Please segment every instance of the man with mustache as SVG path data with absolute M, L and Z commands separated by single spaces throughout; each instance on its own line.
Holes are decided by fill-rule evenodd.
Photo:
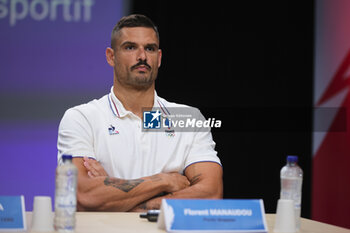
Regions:
M 222 176 L 222 167 L 214 149 L 215 144 L 210 132 L 192 132 L 169 134 L 158 132 L 146 132 L 142 130 L 143 109 L 160 108 L 162 116 L 170 114 L 169 109 L 178 107 L 187 108 L 191 107 L 169 102 L 158 96 L 155 90 L 155 82 L 161 62 L 162 52 L 159 47 L 159 34 L 157 28 L 150 19 L 142 15 L 131 15 L 122 18 L 113 29 L 111 39 L 111 47 L 106 49 L 106 58 L 109 65 L 113 67 L 114 73 L 113 86 L 110 93 L 100 99 L 67 110 L 61 121 L 58 136 L 58 162 L 63 154 L 73 155 L 73 163 L 78 167 L 78 210 L 87 211 L 143 211 L 149 209 L 159 209 L 162 198 L 222 198 L 223 189 Z

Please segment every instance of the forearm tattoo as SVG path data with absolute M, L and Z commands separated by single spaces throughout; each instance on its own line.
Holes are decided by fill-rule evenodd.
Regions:
M 138 185 L 144 181 L 145 180 L 141 179 L 126 180 L 110 177 L 106 177 L 105 181 L 104 179 L 104 184 L 107 186 L 111 186 L 119 189 L 125 192 L 128 192 L 135 188 Z

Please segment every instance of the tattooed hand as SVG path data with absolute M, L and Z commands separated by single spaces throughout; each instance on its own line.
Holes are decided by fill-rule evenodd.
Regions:
M 108 174 L 107 173 L 99 162 L 93 159 L 87 158 L 89 157 L 84 157 L 84 165 L 88 172 L 89 177 L 94 178 L 92 177 L 104 176 L 108 176 Z

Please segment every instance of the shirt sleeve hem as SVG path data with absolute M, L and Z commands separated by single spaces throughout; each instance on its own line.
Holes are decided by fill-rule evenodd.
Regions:
M 211 160 L 200 160 L 202 161 L 198 161 L 192 162 L 185 166 L 185 168 L 183 170 L 183 174 L 185 174 L 185 170 L 190 166 L 197 163 L 205 162 L 209 162 L 216 163 L 222 167 L 223 167 L 221 163 L 219 161 Z

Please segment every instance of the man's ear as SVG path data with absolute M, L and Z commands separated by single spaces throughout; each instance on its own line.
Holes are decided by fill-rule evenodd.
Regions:
M 161 65 L 162 51 L 160 48 L 158 51 L 159 54 L 158 59 L 158 69 Z
M 106 59 L 108 64 L 113 67 L 115 66 L 115 54 L 113 49 L 109 47 L 106 50 Z

